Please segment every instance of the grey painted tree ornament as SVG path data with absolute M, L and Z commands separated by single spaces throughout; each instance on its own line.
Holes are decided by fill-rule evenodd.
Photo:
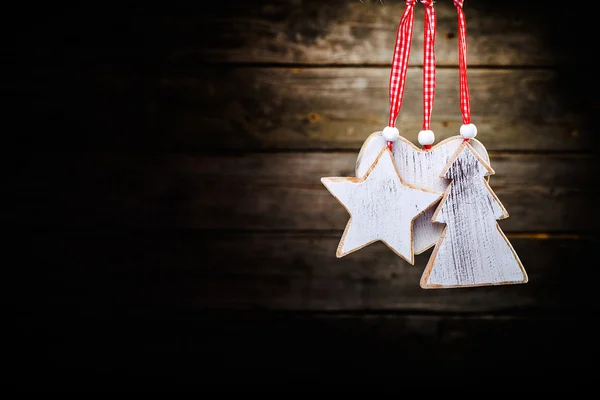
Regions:
M 497 220 L 507 218 L 508 213 L 490 187 L 485 177 L 495 172 L 465 139 L 441 173 L 441 177 L 451 180 L 432 218 L 432 222 L 446 225 L 425 269 L 420 282 L 422 288 L 452 288 L 526 283 L 528 278 L 520 259 L 499 226 Z

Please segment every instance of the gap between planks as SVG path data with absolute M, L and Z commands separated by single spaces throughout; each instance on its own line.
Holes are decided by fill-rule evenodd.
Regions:
M 204 151 L 197 151 L 189 152 L 183 151 L 159 153 L 165 155 L 206 156 L 211 157 L 236 156 L 240 156 L 252 154 L 287 154 L 308 153 L 312 154 L 316 153 L 337 154 L 358 154 L 360 148 L 354 148 L 260 148 L 236 149 L 216 148 Z M 586 158 L 593 157 L 597 154 L 595 150 L 575 150 L 571 151 L 567 150 L 523 150 L 501 149 L 499 150 L 488 150 L 488 154 L 493 157 L 512 156 L 544 156 L 557 157 Z M 99 154 L 111 154 L 111 152 L 104 151 Z
M 27 232 L 34 230 L 40 232 L 47 231 L 47 234 L 55 234 L 58 232 L 82 235 L 89 234 L 97 236 L 107 235 L 114 238 L 123 235 L 128 236 L 132 234 L 141 235 L 166 235 L 171 236 L 175 235 L 194 236 L 237 236 L 252 235 L 273 236 L 293 238 L 318 237 L 329 238 L 339 238 L 344 230 L 327 230 L 311 229 L 289 230 L 265 229 L 203 229 L 181 228 L 130 228 L 117 232 L 110 228 L 95 227 L 83 228 L 62 228 L 58 229 L 46 226 L 41 226 L 37 228 L 33 226 L 27 226 Z M 549 240 L 589 240 L 594 239 L 594 236 L 588 233 L 570 232 L 510 232 L 505 234 L 510 239 Z
M 237 62 L 233 61 L 227 62 L 213 62 L 207 61 L 198 63 L 190 62 L 185 63 L 177 67 L 177 71 L 188 69 L 192 70 L 199 67 L 208 67 L 255 68 L 306 69 L 367 68 L 379 69 L 384 68 L 391 69 L 391 63 L 296 63 L 274 62 Z M 563 70 L 570 65 L 500 65 L 490 64 L 488 65 L 473 65 L 468 66 L 468 70 L 529 70 L 552 71 Z M 452 63 L 453 64 L 437 64 L 436 69 L 458 69 L 460 65 Z M 407 67 L 410 69 L 423 69 L 423 64 L 414 64 Z
M 114 65 L 98 67 L 95 72 L 114 76 L 122 75 L 126 77 L 133 73 L 137 79 L 155 78 L 160 72 L 162 78 L 195 77 L 200 69 L 261 69 L 288 70 L 294 72 L 307 69 L 312 70 L 347 69 L 384 69 L 391 70 L 391 63 L 378 63 L 360 64 L 342 63 L 338 64 L 332 63 L 275 63 L 253 62 L 207 62 L 180 62 L 176 65 L 171 66 L 167 65 L 159 70 L 149 69 L 145 71 L 140 69 L 136 66 Z M 504 65 L 475 65 L 468 66 L 468 70 L 489 71 L 527 71 L 550 72 L 573 71 L 577 65 Z M 458 64 L 436 65 L 437 70 L 459 70 Z M 423 65 L 412 65 L 408 67 L 408 71 L 414 70 L 419 71 L 423 69 Z
M 273 235 L 289 237 L 312 237 L 316 236 L 321 237 L 341 237 L 343 230 L 300 230 L 296 231 L 262 230 L 202 230 L 202 232 L 208 234 L 235 235 L 264 235 L 266 236 Z M 592 238 L 590 234 L 570 233 L 558 232 L 554 233 L 546 232 L 513 232 L 504 234 L 510 239 L 546 240 L 588 240 Z
M 295 309 L 255 309 L 233 308 L 209 308 L 203 309 L 183 308 L 178 310 L 178 315 L 199 316 L 197 315 L 237 318 L 276 318 L 280 317 L 317 318 L 355 319 L 382 318 L 394 319 L 399 318 L 437 319 L 492 320 L 519 320 L 544 319 L 563 318 L 566 316 L 559 312 L 532 309 L 526 310 L 514 309 L 516 310 L 506 309 L 493 312 L 485 311 L 440 311 L 418 310 L 384 309 L 309 310 Z M 141 308 L 138 313 L 143 314 L 146 310 Z M 136 313 L 136 309 L 132 308 L 130 312 Z

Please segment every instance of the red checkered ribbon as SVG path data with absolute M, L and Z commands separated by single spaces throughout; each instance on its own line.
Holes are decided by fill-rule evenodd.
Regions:
M 417 0 L 406 0 L 406 6 L 398 27 L 390 77 L 389 87 L 390 91 L 390 109 L 388 126 L 394 127 L 398 115 L 401 107 L 404 90 L 411 45 L 414 19 L 414 6 Z
M 433 6 L 434 0 L 420 0 L 425 7 L 424 18 L 424 54 L 423 77 L 423 96 L 424 116 L 422 130 L 430 130 L 431 115 L 435 96 L 436 78 L 435 40 L 436 36 L 436 21 L 435 10 Z
M 456 7 L 458 15 L 458 29 L 459 35 L 458 39 L 459 53 L 460 95 L 460 106 L 463 120 L 463 124 L 470 124 L 470 98 L 467 77 L 467 53 L 466 30 L 466 21 L 463 9 L 463 5 L 464 1 L 460 0 L 454 0 L 454 6 Z

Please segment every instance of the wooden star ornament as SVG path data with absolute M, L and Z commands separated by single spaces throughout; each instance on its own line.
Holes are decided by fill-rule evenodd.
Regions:
M 386 148 L 382 149 L 367 172 L 361 177 L 325 177 L 320 180 L 329 191 L 346 209 L 351 216 L 343 234 L 336 253 L 338 258 L 360 249 L 378 240 L 382 241 L 393 251 L 409 263 L 414 264 L 413 239 L 413 223 L 416 218 L 439 201 L 443 192 L 422 188 L 405 183 L 397 171 L 391 152 Z

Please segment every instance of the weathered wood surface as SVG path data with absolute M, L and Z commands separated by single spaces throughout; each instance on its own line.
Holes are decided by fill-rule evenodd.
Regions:
M 389 110 L 389 68 L 264 68 L 216 67 L 138 76 L 126 71 L 108 70 L 94 78 L 91 89 L 95 93 L 93 115 L 89 109 L 80 110 L 93 121 L 100 119 L 106 125 L 92 126 L 104 140 L 94 142 L 94 148 L 169 151 L 212 151 L 216 149 L 359 149 L 368 135 L 386 127 Z M 572 78 L 555 71 L 534 69 L 486 69 L 469 71 L 472 119 L 478 128 L 478 137 L 489 150 L 566 151 L 589 150 L 594 135 L 589 125 L 589 106 L 566 100 L 564 94 L 573 83 Z M 432 118 L 432 128 L 438 141 L 458 134 L 462 123 L 459 102 L 458 70 L 441 68 L 438 72 L 436 95 Z M 417 68 L 409 68 L 405 96 L 397 124 L 403 136 L 415 143 L 422 124 L 422 71 Z M 82 105 L 74 104 L 75 110 Z
M 134 15 L 127 21 L 139 43 L 132 42 L 129 47 L 133 54 L 146 55 L 148 50 L 142 43 L 157 43 L 150 55 L 162 54 L 164 63 L 207 62 L 333 64 L 390 64 L 398 23 L 404 7 L 403 1 L 347 0 L 332 0 L 325 2 L 318 0 L 266 0 L 258 1 L 233 0 L 226 2 L 217 2 L 208 7 L 203 4 L 168 16 Z M 567 7 L 546 4 L 541 10 L 534 6 L 515 1 L 500 3 L 471 1 L 465 4 L 470 65 L 550 65 L 573 62 L 570 49 L 552 28 L 564 22 L 560 17 L 572 13 Z M 438 24 L 436 54 L 438 65 L 457 65 L 457 14 L 451 2 L 440 2 L 435 5 Z M 415 8 L 415 23 L 410 61 L 412 65 L 422 65 L 423 53 L 423 7 L 418 3 Z M 551 8 L 562 10 L 562 14 Z
M 435 205 L 442 196 L 443 191 L 423 186 L 419 187 L 402 179 L 395 164 L 393 154 L 385 147 L 380 149 L 379 154 L 373 162 L 370 169 L 361 177 L 324 177 L 320 179 L 324 185 L 349 213 L 350 217 L 335 255 L 341 257 L 364 247 L 376 241 L 382 241 L 395 253 L 410 263 L 414 264 L 414 241 L 415 235 L 413 222 L 427 210 Z
M 6 269 L 11 313 L 17 316 L 8 364 L 21 375 L 8 379 L 21 388 L 90 388 L 155 383 L 218 384 L 216 391 L 245 389 L 262 381 L 269 390 L 279 384 L 295 390 L 329 383 L 339 394 L 340 382 L 366 383 L 369 394 L 388 383 L 405 396 L 407 385 L 430 387 L 499 388 L 503 382 L 536 383 L 532 389 L 580 388 L 590 383 L 588 363 L 599 351 L 588 320 L 597 313 L 595 252 L 599 242 L 577 234 L 597 231 L 598 180 L 593 158 L 541 155 L 547 152 L 588 152 L 596 150 L 597 83 L 588 64 L 596 36 L 594 23 L 581 23 L 582 15 L 593 15 L 593 3 L 582 5 L 514 0 L 466 2 L 473 118 L 497 172 L 491 183 L 512 217 L 500 223 L 529 271 L 529 284 L 428 292 L 417 285 L 429 253 L 417 257 L 418 266 L 410 267 L 379 243 L 339 260 L 334 253 L 348 216 L 317 181 L 321 176 L 352 176 L 357 151 L 366 137 L 387 123 L 388 82 L 393 36 L 403 2 L 387 0 L 380 4 L 341 0 L 234 0 L 207 4 L 199 2 L 178 10 L 164 6 L 116 10 L 90 3 L 67 9 L 53 6 L 11 15 L 26 15 L 31 27 L 7 25 L 5 94 L 9 97 L 5 141 L 7 181 L 4 194 L 17 205 L 5 207 L 3 222 L 9 237 Z M 432 121 L 437 140 L 459 133 L 455 14 L 450 0 L 438 3 L 438 86 Z M 421 126 L 420 14 L 418 10 L 412 64 L 399 126 L 414 143 Z M 554 69 L 559 65 L 575 63 L 586 68 Z M 532 156 L 498 154 L 505 150 Z
M 499 287 L 482 287 L 465 290 L 422 290 L 418 284 L 431 251 L 415 257 L 416 264 L 412 266 L 401 259 L 382 243 L 375 243 L 343 258 L 334 257 L 340 234 L 293 234 L 271 233 L 233 234 L 210 231 L 201 232 L 185 230 L 84 230 L 37 232 L 41 245 L 23 254 L 26 259 L 34 257 L 44 283 L 42 291 L 60 299 L 64 296 L 82 296 L 78 301 L 101 305 L 107 302 L 126 306 L 189 309 L 258 309 L 311 311 L 322 310 L 387 310 L 401 312 L 501 312 L 514 313 L 571 310 L 576 314 L 578 308 L 590 303 L 593 291 L 581 290 L 580 276 L 596 276 L 596 266 L 586 261 L 598 243 L 597 238 L 560 237 L 556 238 L 509 236 L 526 267 L 531 280 L 528 284 Z M 60 289 L 76 279 L 80 286 L 66 290 Z
M 421 280 L 421 288 L 449 288 L 526 283 L 528 278 L 519 257 L 500 227 L 497 220 L 508 218 L 509 214 L 489 185 L 485 177 L 496 173 L 469 143 L 463 141 L 440 175 L 451 181 L 432 217 L 432 221 L 444 225 L 443 231 L 429 259 Z
M 31 204 L 24 214 L 12 213 L 9 217 L 23 224 L 54 223 L 57 227 L 86 225 L 144 227 L 172 227 L 205 229 L 268 230 L 342 230 L 348 221 L 348 214 L 321 184 L 320 178 L 326 176 L 353 176 L 356 153 L 299 153 L 261 153 L 217 156 L 108 154 L 82 154 L 74 164 L 64 164 L 64 170 L 36 171 L 39 176 L 22 184 L 28 186 L 14 195 L 24 204 Z M 531 155 L 490 155 L 496 173 L 489 182 L 512 217 L 500 222 L 504 231 L 551 232 L 590 232 L 596 229 L 597 218 L 590 212 L 596 204 L 598 192 L 595 159 L 589 156 Z M 52 159 L 60 159 L 61 155 L 51 154 Z

